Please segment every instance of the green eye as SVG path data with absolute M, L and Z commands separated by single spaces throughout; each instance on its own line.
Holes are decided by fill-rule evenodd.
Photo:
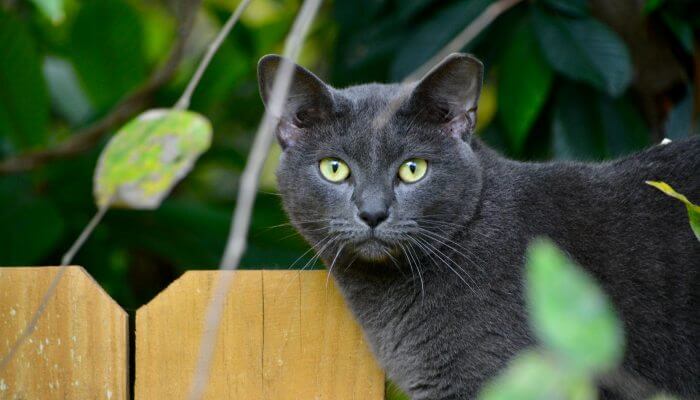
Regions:
M 418 181 L 424 177 L 427 171 L 428 165 L 427 161 L 423 159 L 409 159 L 402 164 L 399 169 L 398 174 L 401 180 L 406 183 L 413 183 Z
M 343 181 L 348 178 L 350 174 L 350 170 L 346 163 L 338 159 L 334 158 L 325 158 L 320 161 L 319 166 L 320 171 L 324 178 L 332 182 L 337 183 Z

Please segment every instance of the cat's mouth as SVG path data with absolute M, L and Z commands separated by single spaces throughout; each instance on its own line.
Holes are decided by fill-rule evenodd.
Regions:
M 353 247 L 357 255 L 365 260 L 378 262 L 383 261 L 387 261 L 392 255 L 394 247 L 388 243 L 374 236 L 371 236 L 355 243 Z

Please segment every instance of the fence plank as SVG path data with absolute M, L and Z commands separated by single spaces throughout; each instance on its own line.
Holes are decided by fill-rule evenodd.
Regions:
M 350 315 L 332 281 L 326 287 L 326 273 L 322 271 L 237 271 L 228 297 L 217 343 L 212 371 L 205 399 L 281 400 L 290 399 L 348 399 L 379 400 L 384 398 L 384 377 L 365 344 L 359 328 Z M 185 399 L 195 365 L 206 307 L 219 274 L 232 272 L 190 271 L 136 313 L 136 391 L 136 400 Z
M 4 370 L 0 371 L 0 399 L 96 399 L 123 400 L 128 398 L 128 316 L 81 267 L 69 267 L 62 279 L 31 337 L 24 343 Z M 58 271 L 58 267 L 33 267 L 29 268 L 0 268 L 0 344 L 1 354 L 6 354 L 37 308 L 52 279 Z
M 189 390 L 197 359 L 206 310 L 212 293 L 216 287 L 217 274 L 234 272 L 189 271 L 172 284 L 149 303 L 138 310 L 136 318 L 136 369 L 135 396 L 137 400 L 168 400 L 185 399 Z M 262 395 L 262 336 L 263 316 L 261 271 L 246 271 L 237 273 L 227 298 L 215 349 L 211 375 L 205 395 L 206 399 L 260 399 Z
M 348 311 L 332 280 L 328 281 L 326 271 L 264 271 L 265 320 L 264 325 L 264 371 L 265 399 L 285 400 L 308 399 L 356 399 L 379 400 L 384 398 L 384 378 L 367 347 L 360 330 Z

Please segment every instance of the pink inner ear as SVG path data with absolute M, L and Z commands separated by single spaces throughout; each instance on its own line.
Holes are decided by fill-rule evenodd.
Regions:
M 473 133 L 475 126 L 476 109 L 470 109 L 465 113 L 461 113 L 446 123 L 444 126 L 447 133 L 457 139 L 465 139 L 467 135 Z
M 284 149 L 288 147 L 293 146 L 297 142 L 299 138 L 302 133 L 302 129 L 290 122 L 284 119 L 280 119 L 277 128 L 277 136 L 281 146 Z

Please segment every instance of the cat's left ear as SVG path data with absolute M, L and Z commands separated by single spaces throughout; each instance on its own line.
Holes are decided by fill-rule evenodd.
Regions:
M 477 104 L 481 90 L 483 78 L 483 64 L 473 56 L 462 53 L 453 53 L 447 57 L 425 75 L 417 84 L 410 95 L 409 106 L 412 112 L 419 113 L 432 122 L 440 124 L 446 132 L 456 137 L 466 140 L 475 129 Z
M 281 115 L 274 115 L 280 119 L 277 128 L 277 138 L 283 149 L 293 145 L 304 134 L 304 130 L 309 128 L 323 119 L 328 118 L 333 111 L 333 96 L 331 87 L 327 85 L 319 78 L 311 72 L 288 59 L 277 55 L 267 55 L 258 62 L 258 79 L 260 94 L 265 105 L 268 109 L 272 100 L 271 97 L 275 78 L 278 70 L 284 66 L 291 69 L 292 76 L 286 101 L 282 106 Z

